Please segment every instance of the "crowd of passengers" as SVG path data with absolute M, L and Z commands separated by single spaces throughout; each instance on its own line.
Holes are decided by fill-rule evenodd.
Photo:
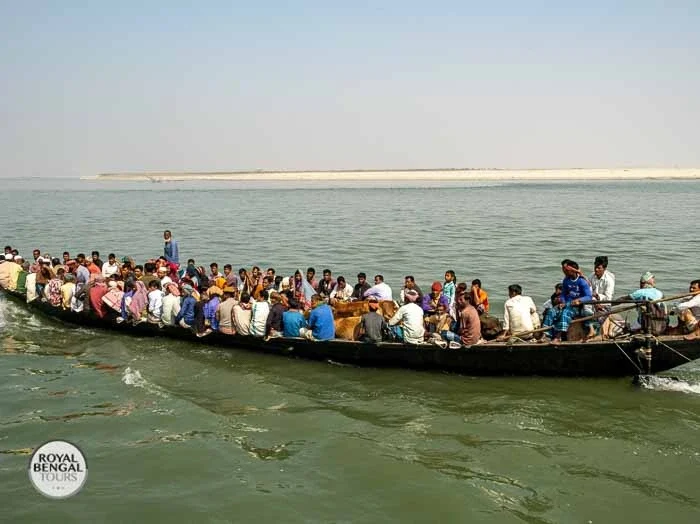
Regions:
M 614 299 L 615 275 L 607 269 L 607 257 L 595 257 L 593 274 L 586 278 L 576 262 L 568 259 L 561 262 L 564 277 L 539 313 L 531 297 L 524 295 L 520 284 L 509 285 L 502 323 L 491 316 L 488 295 L 477 278 L 470 285 L 458 282 L 454 271 L 446 270 L 443 283 L 435 280 L 425 294 L 411 276 L 406 276 L 396 303 L 393 291 L 380 275 L 375 275 L 373 285 L 368 282 L 365 273 L 358 273 L 356 283 L 350 285 L 343 276 L 333 277 L 331 270 L 325 268 L 318 280 L 314 268 L 298 269 L 292 276 L 281 276 L 271 267 L 263 273 L 258 266 L 234 272 L 232 265 L 209 264 L 209 272 L 190 258 L 185 265 L 180 265 L 178 245 L 169 231 L 164 231 L 164 255 L 140 265 L 128 257 L 118 258 L 111 252 L 104 262 L 96 250 L 88 257 L 81 253 L 74 257 L 66 251 L 59 260 L 34 249 L 31 260 L 25 260 L 16 249 L 6 245 L 4 256 L 0 260 L 0 287 L 26 294 L 27 301 L 41 300 L 53 306 L 78 313 L 89 312 L 101 318 L 114 318 L 114 322 L 147 323 L 191 329 L 202 337 L 214 332 L 262 337 L 302 337 L 314 340 L 329 340 L 337 337 L 334 311 L 351 302 L 366 301 L 368 310 L 359 319 L 359 339 L 375 343 L 390 340 L 416 344 L 428 342 L 451 347 L 483 343 L 482 328 L 497 324 L 498 339 L 547 340 L 555 343 L 565 340 L 571 324 L 579 319 L 586 331 L 584 339 L 598 336 L 601 331 L 614 328 L 616 315 L 611 315 L 611 303 Z M 689 289 L 689 299 L 674 306 L 683 330 L 692 338 L 700 337 L 700 280 L 692 280 Z M 640 288 L 617 300 L 657 301 L 663 298 L 650 271 L 640 277 Z

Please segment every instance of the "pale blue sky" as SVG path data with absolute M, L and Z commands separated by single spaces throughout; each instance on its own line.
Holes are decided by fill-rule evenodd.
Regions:
M 193 2 L 19 2 L 0 0 L 0 72 L 0 176 L 73 176 L 118 171 L 163 170 L 310 169 L 465 167 L 537 167 L 700 166 L 700 2 L 354 2 L 345 6 L 329 6 L 330 2 L 205 2 L 195 7 Z

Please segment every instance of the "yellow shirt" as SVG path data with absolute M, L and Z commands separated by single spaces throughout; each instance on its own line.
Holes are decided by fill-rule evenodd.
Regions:
M 65 282 L 61 287 L 62 305 L 63 309 L 71 309 L 71 300 L 73 296 L 75 285 L 73 282 Z

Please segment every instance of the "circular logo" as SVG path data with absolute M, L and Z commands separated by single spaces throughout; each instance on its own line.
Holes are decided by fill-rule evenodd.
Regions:
M 80 449 L 72 443 L 61 440 L 53 440 L 45 443 L 35 450 L 31 457 L 29 464 L 29 477 L 36 490 L 49 498 L 60 499 L 71 497 L 79 492 L 86 481 L 88 469 L 86 460 Z

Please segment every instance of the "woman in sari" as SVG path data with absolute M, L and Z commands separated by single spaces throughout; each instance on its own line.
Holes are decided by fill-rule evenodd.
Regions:
M 294 275 L 294 292 L 295 298 L 300 304 L 304 304 L 304 309 L 307 309 L 311 307 L 311 298 L 316 292 L 308 281 L 305 279 L 301 269 L 297 269 Z

